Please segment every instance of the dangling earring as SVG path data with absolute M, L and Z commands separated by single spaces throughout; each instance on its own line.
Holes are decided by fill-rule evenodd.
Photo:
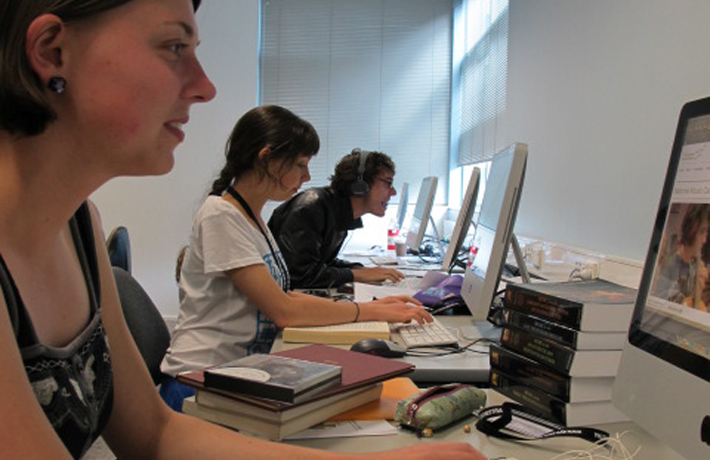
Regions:
M 47 86 L 52 92 L 60 94 L 64 92 L 66 88 L 67 82 L 63 77 L 59 76 L 54 76 L 50 78 Z

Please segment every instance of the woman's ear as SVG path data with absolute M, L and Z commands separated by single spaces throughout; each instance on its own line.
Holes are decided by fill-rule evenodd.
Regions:
M 268 145 L 259 151 L 258 157 L 259 161 L 265 164 L 269 159 L 271 153 L 271 149 Z
M 26 37 L 26 53 L 31 67 L 38 76 L 41 82 L 46 86 L 51 77 L 61 75 L 63 62 L 61 46 L 65 36 L 66 31 L 64 22 L 57 15 L 45 14 L 34 19 L 27 30 Z

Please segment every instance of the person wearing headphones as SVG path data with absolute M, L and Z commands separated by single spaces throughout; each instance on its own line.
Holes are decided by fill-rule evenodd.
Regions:
M 360 264 L 341 260 L 337 256 L 349 231 L 362 227 L 361 217 L 369 213 L 383 218 L 389 201 L 396 193 L 393 183 L 395 164 L 388 155 L 380 152 L 355 149 L 337 163 L 329 186 L 312 188 L 298 194 L 275 209 L 268 224 L 282 252 L 291 276 L 292 288 L 325 288 L 336 287 L 349 282 L 379 282 L 387 280 L 397 282 L 405 277 L 401 272 L 392 268 L 378 267 L 366 268 Z

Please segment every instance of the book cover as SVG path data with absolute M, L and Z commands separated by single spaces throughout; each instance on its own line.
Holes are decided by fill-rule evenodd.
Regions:
M 501 311 L 502 325 L 514 327 L 547 339 L 553 340 L 571 348 L 582 350 L 599 350 L 603 349 L 614 350 L 622 349 L 626 338 L 627 332 L 585 331 L 579 331 L 520 311 L 503 308 Z
M 397 404 L 401 401 L 420 393 L 420 390 L 410 378 L 400 377 L 383 382 L 382 393 L 379 399 L 342 413 L 330 418 L 329 421 L 366 420 L 394 420 L 394 416 Z
M 386 339 L 390 339 L 390 328 L 388 322 L 374 321 L 369 322 L 362 322 L 323 326 L 309 327 L 286 327 L 283 331 L 283 342 L 304 343 L 334 344 L 351 345 L 366 338 Z
M 610 377 L 615 376 L 621 359 L 622 350 L 576 350 L 560 344 L 552 340 L 546 339 L 521 330 L 509 327 L 503 327 L 501 334 L 501 345 L 539 362 L 567 375 L 577 377 Z
M 281 356 L 266 354 L 253 354 L 221 365 L 212 367 L 204 371 L 204 385 L 208 388 L 219 389 L 225 391 L 294 403 L 336 384 L 340 383 L 341 375 L 341 367 L 333 364 L 315 362 Z
M 267 418 L 262 418 L 251 413 L 242 413 L 238 411 L 227 410 L 224 406 L 207 405 L 199 401 L 199 392 L 197 400 L 193 397 L 186 399 L 183 405 L 183 411 L 187 414 L 218 424 L 264 438 L 274 440 L 279 440 L 323 422 L 333 416 L 379 399 L 382 388 L 382 384 L 374 384 L 315 401 L 317 404 L 311 403 L 300 406 L 298 410 L 293 411 L 287 411 L 288 417 L 278 420 Z
M 491 367 L 518 380 L 528 386 L 534 387 L 561 399 L 566 402 L 581 402 L 611 400 L 614 377 L 570 377 L 554 370 L 534 360 L 492 343 L 490 347 L 490 361 Z
M 500 393 L 516 401 L 540 416 L 557 423 L 570 427 L 588 426 L 614 422 L 627 421 L 628 417 L 621 413 L 613 404 L 611 400 L 573 403 L 566 402 L 538 389 L 526 386 L 510 376 L 495 369 L 491 369 L 489 385 Z
M 637 291 L 605 280 L 591 280 L 519 284 L 509 283 L 506 287 L 504 302 L 505 307 L 531 314 L 574 329 L 585 331 L 611 331 L 622 332 L 628 330 L 635 302 Z
M 313 344 L 287 350 L 280 351 L 272 355 L 306 360 L 341 366 L 341 382 L 330 387 L 308 399 L 292 404 L 302 404 L 313 399 L 319 399 L 356 388 L 383 381 L 409 373 L 414 370 L 414 365 L 409 363 L 341 349 L 327 345 Z M 278 410 L 291 403 L 255 397 L 249 397 L 216 389 L 210 389 L 213 391 L 258 406 Z M 198 370 L 180 373 L 176 377 L 178 381 L 199 390 L 205 389 L 204 380 L 204 370 Z

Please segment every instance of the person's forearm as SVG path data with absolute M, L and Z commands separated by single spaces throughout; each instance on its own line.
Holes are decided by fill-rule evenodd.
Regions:
M 298 460 L 319 459 L 342 460 L 354 458 L 354 456 L 332 452 L 301 448 L 282 443 L 270 442 L 249 437 L 219 426 L 185 415 L 175 413 L 169 422 L 170 428 L 163 430 L 163 435 L 157 442 L 156 455 L 155 460 L 192 460 L 196 459 L 209 460 L 244 458 L 263 460 L 278 460 L 289 459 Z
M 361 304 L 350 301 L 335 301 L 330 299 L 307 295 L 290 295 L 289 304 L 285 310 L 288 314 L 283 319 L 284 327 L 289 326 L 300 326 L 323 325 L 349 323 L 355 321 L 362 313 L 363 308 Z

